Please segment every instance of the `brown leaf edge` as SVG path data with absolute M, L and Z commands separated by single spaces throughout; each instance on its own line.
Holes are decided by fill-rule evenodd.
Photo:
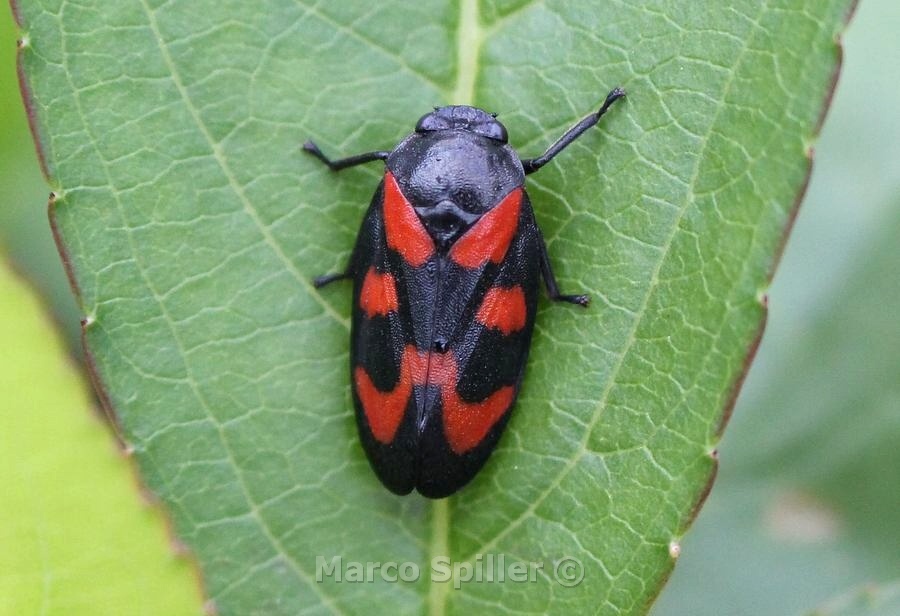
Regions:
M 670 544 L 669 550 L 671 558 L 669 568 L 660 579 L 655 591 L 648 599 L 644 607 L 644 613 L 648 612 L 661 593 L 671 575 L 680 551 L 680 540 L 690 528 L 701 510 L 713 487 L 718 472 L 719 460 L 718 452 L 716 448 L 709 453 L 713 461 L 712 469 L 706 484 L 700 492 L 691 510 L 682 523 L 676 538 Z M 742 368 L 735 378 L 716 429 L 716 437 L 720 439 L 732 415 L 739 395 L 763 337 L 768 317 L 768 295 L 764 293 L 759 298 L 763 313 L 756 333 L 748 349 Z M 842 26 L 835 35 L 834 44 L 836 59 L 830 82 L 827 87 L 819 116 L 810 134 L 812 140 L 818 139 L 830 108 L 838 84 L 843 62 L 843 36 L 857 9 L 860 0 L 852 0 L 843 18 Z M 810 146 L 805 153 L 807 161 L 807 172 L 792 205 L 777 248 L 773 255 L 770 267 L 766 277 L 766 288 L 770 285 L 779 265 L 802 203 L 808 189 L 813 169 L 814 149 Z
M 194 577 L 199 598 L 205 614 L 215 616 L 217 611 L 214 603 L 209 598 L 201 567 L 195 554 L 177 537 L 171 515 L 158 496 L 144 484 L 131 449 L 124 438 L 116 411 L 100 377 L 93 354 L 86 340 L 86 332 L 93 322 L 90 318 L 81 318 L 81 342 L 84 353 L 84 364 L 90 381 L 99 401 L 108 426 L 118 450 L 130 467 L 135 490 L 142 504 L 150 508 L 163 521 L 170 548 L 174 556 L 188 562 Z M 53 171 L 45 152 L 44 140 L 38 120 L 33 97 L 23 64 L 23 55 L 29 48 L 28 38 L 20 37 L 17 41 L 17 74 L 20 91 L 42 174 L 50 186 L 54 185 Z M 78 305 L 82 307 L 82 296 L 67 249 L 59 232 L 55 214 L 56 208 L 65 199 L 58 189 L 50 192 L 48 200 L 48 218 L 53 238 L 58 250 L 69 283 Z M 18 0 L 8 0 L 16 26 L 21 33 L 26 30 L 18 4 Z
M 191 563 L 202 599 L 208 597 L 201 567 L 194 553 L 177 538 L 169 511 L 152 491 L 144 485 L 139 470 L 123 437 L 117 414 L 99 374 L 93 354 L 86 341 L 86 330 L 92 323 L 87 317 L 81 320 L 81 338 L 90 379 L 106 414 L 120 448 L 130 464 L 137 488 L 147 502 L 155 506 L 164 518 L 173 553 Z M 718 453 L 715 449 L 709 453 L 713 463 L 708 479 L 687 516 L 682 521 L 678 535 L 670 545 L 670 566 L 660 579 L 655 591 L 647 600 L 644 611 L 647 612 L 659 596 L 672 573 L 680 548 L 680 539 L 688 531 L 702 508 L 712 489 L 718 472 Z M 31 91 L 23 68 L 22 55 L 28 47 L 27 41 L 20 39 L 17 43 L 17 73 L 22 97 L 41 169 L 46 180 L 53 185 L 53 176 L 47 160 Z M 749 347 L 741 369 L 732 385 L 716 430 L 716 436 L 721 437 L 731 417 L 740 392 L 763 337 L 768 316 L 768 295 L 763 295 L 758 299 L 764 311 L 758 329 Z M 859 0 L 853 0 L 845 14 L 842 27 L 836 35 L 834 42 L 837 57 L 830 84 L 827 86 L 820 115 L 811 133 L 813 139 L 818 137 L 828 113 L 839 79 L 843 62 L 843 35 L 857 9 Z M 806 151 L 807 173 L 794 201 L 766 278 L 770 284 L 782 257 L 801 205 L 808 188 L 813 168 L 814 150 L 810 148 Z M 55 210 L 60 200 L 58 192 L 52 191 L 48 201 L 48 216 L 53 236 L 74 295 L 80 306 L 82 297 L 67 249 L 59 233 L 55 217 Z M 8 0 L 18 29 L 25 30 L 17 0 Z M 217 613 L 213 600 L 207 599 L 204 605 L 206 613 L 212 616 Z

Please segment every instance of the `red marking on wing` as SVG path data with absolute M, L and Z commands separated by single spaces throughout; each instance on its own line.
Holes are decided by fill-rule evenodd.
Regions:
M 457 392 L 458 370 L 454 355 L 449 352 L 444 354 L 434 353 L 419 355 L 419 375 L 416 382 L 421 383 L 422 374 L 427 368 L 427 384 L 440 388 L 441 393 L 444 431 L 451 449 L 456 455 L 461 455 L 475 447 L 481 442 L 490 430 L 509 408 L 514 396 L 514 388 L 510 386 L 502 387 L 482 402 L 469 403 L 462 400 Z
M 424 264 L 434 253 L 434 244 L 408 200 L 403 195 L 392 173 L 388 171 L 385 175 L 384 186 L 384 216 L 387 240 L 388 246 L 398 252 L 412 267 L 418 267 Z
M 384 444 L 388 444 L 393 440 L 402 419 L 412 391 L 413 384 L 408 371 L 401 364 L 400 373 L 400 381 L 391 392 L 382 392 L 377 389 L 364 368 L 357 366 L 354 372 L 356 390 L 360 400 L 370 429 L 375 439 Z
M 411 375 L 411 381 L 416 385 L 424 385 L 428 383 L 427 379 L 429 364 L 431 357 L 429 353 L 418 351 L 414 345 L 407 345 L 405 348 L 402 362 Z
M 452 246 L 449 256 L 458 264 L 467 268 L 477 268 L 489 261 L 498 264 L 502 261 L 517 230 L 520 207 L 522 199 L 522 187 L 517 187 L 501 200 L 499 204 L 487 213 Z
M 398 310 L 398 304 L 395 280 L 390 273 L 379 274 L 374 267 L 370 267 L 365 276 L 360 294 L 360 306 L 367 317 L 371 318 L 377 315 L 385 315 Z
M 356 367 L 354 373 L 356 388 L 372 434 L 380 443 L 389 444 L 393 440 L 411 396 L 413 385 L 438 387 L 441 393 L 444 429 L 450 449 L 460 456 L 478 445 L 511 405 L 514 397 L 514 386 L 503 386 L 482 402 L 470 403 L 462 400 L 456 390 L 458 370 L 453 353 L 438 353 L 420 352 L 412 345 L 406 345 L 400 367 L 400 380 L 391 392 L 380 392 L 362 367 Z
M 520 285 L 507 288 L 501 287 L 492 287 L 487 291 L 476 316 L 477 320 L 482 323 L 485 327 L 499 329 L 505 336 L 525 328 L 527 313 L 524 293 Z
M 377 389 L 365 369 L 358 365 L 354 371 L 356 390 L 369 426 L 374 438 L 385 445 L 391 443 L 401 422 L 413 389 L 413 384 L 425 384 L 428 365 L 428 355 L 419 353 L 413 345 L 407 345 L 404 350 L 399 370 L 399 381 L 391 391 L 383 392 Z
M 451 448 L 457 455 L 461 455 L 475 447 L 481 442 L 493 426 L 505 413 L 512 403 L 515 389 L 511 386 L 503 386 L 483 401 L 475 403 L 468 403 L 462 400 L 453 390 L 452 395 L 446 395 L 448 390 L 444 389 L 443 404 L 443 416 L 445 433 Z

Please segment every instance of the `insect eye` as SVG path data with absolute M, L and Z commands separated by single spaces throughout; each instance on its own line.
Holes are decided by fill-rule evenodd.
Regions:
M 420 120 L 419 120 L 415 128 L 416 132 L 420 133 L 440 130 L 448 128 L 446 119 L 438 115 L 438 111 L 424 115 Z M 441 108 L 435 108 L 439 110 Z
M 491 122 L 486 122 L 481 124 L 476 127 L 475 132 L 483 136 L 501 143 L 507 143 L 508 139 L 507 131 L 503 125 L 498 122 L 495 121 Z

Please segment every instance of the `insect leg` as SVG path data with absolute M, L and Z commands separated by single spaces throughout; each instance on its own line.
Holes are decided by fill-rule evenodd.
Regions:
M 315 143 L 311 141 L 307 141 L 302 146 L 304 150 L 314 156 L 329 167 L 332 171 L 336 171 L 377 160 L 385 160 L 390 154 L 390 152 L 384 151 L 375 151 L 361 154 L 341 159 L 333 160 L 326 157 Z
M 315 288 L 321 288 L 333 282 L 340 280 L 351 278 L 353 277 L 353 273 L 349 271 L 325 274 L 317 277 L 312 281 Z
M 615 101 L 625 96 L 625 91 L 620 88 L 616 88 L 608 94 L 604 103 L 598 111 L 584 118 L 565 133 L 540 156 L 536 158 L 522 160 L 525 174 L 529 174 L 535 172 L 551 160 L 564 149 L 590 128 L 597 124 L 600 119 Z
M 546 285 L 549 297 L 554 301 L 561 301 L 580 305 L 586 307 L 590 301 L 589 295 L 572 295 L 562 294 L 559 287 L 552 269 L 547 249 L 543 237 L 539 237 L 539 247 L 541 271 Z

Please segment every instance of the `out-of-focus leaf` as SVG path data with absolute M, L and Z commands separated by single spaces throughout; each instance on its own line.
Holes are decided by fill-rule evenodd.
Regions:
M 896 616 L 900 611 L 900 582 L 895 582 L 890 584 L 865 586 L 832 600 L 809 614 L 809 616 Z
M 197 581 L 187 560 L 173 555 L 159 510 L 140 504 L 133 474 L 116 450 L 110 431 L 92 412 L 90 394 L 40 305 L 30 290 L 0 262 L 0 338 L 3 348 L 0 360 L 0 547 L 0 614 L 12 616 L 35 614 L 82 616 L 134 614 L 155 615 L 200 614 L 202 605 Z

